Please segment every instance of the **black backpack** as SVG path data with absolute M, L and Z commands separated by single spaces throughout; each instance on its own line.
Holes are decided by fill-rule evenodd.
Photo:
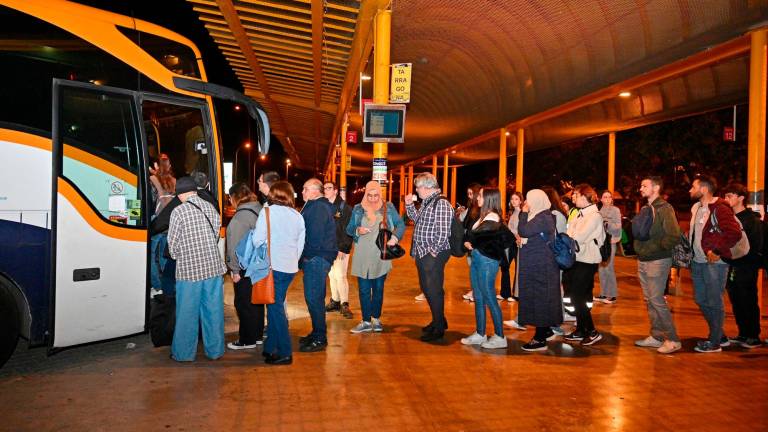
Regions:
M 634 239 L 642 241 L 650 240 L 650 233 L 655 217 L 655 208 L 651 205 L 644 205 L 637 215 L 632 220 L 632 232 Z
M 601 262 L 606 263 L 610 260 L 612 248 L 611 243 L 612 236 L 608 232 L 607 227 L 607 223 L 604 223 L 603 228 L 605 236 L 604 241 L 602 245 L 598 245 L 601 257 Z M 594 243 L 598 244 L 597 238 Z
M 171 345 L 175 328 L 176 317 L 175 316 L 175 297 L 162 294 L 157 294 L 150 300 L 150 315 L 148 325 L 150 335 L 153 345 L 156 347 Z
M 465 230 L 462 224 L 454 214 L 451 218 L 449 241 L 450 251 L 451 255 L 455 257 L 462 257 L 466 255 L 466 251 L 463 247 Z M 440 200 L 444 200 L 450 204 L 450 201 L 442 195 L 439 199 L 435 200 L 435 207 Z

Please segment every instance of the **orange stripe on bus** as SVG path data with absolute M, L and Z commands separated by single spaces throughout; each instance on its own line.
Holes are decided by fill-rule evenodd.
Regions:
M 112 225 L 106 222 L 97 214 L 93 210 L 74 188 L 64 180 L 58 177 L 57 181 L 58 189 L 58 193 L 66 199 L 71 204 L 85 221 L 96 231 L 106 236 L 116 239 L 137 242 L 147 242 L 147 230 L 139 229 L 124 228 Z
M 137 188 L 137 176 L 134 174 L 112 163 L 65 143 L 64 148 L 64 156 L 75 160 L 118 178 Z M 51 140 L 40 136 L 18 131 L 6 129 L 0 129 L 0 140 L 7 141 L 16 144 L 25 145 L 50 152 L 52 147 Z

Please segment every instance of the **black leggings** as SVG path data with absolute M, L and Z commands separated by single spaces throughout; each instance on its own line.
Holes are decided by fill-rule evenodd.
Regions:
M 263 339 L 265 317 L 265 306 L 262 304 L 251 304 L 252 283 L 250 279 L 244 276 L 244 271 L 240 272 L 241 277 L 240 281 L 234 284 L 234 291 L 235 297 L 234 301 L 235 307 L 239 320 L 239 341 L 245 345 L 251 345 Z
M 577 321 L 577 326 L 576 331 L 586 334 L 595 330 L 593 320 L 589 309 L 586 304 L 592 300 L 594 283 L 594 277 L 598 267 L 598 264 L 585 263 L 576 261 L 570 269 L 566 270 L 568 274 L 569 288 L 571 302 L 575 310 L 575 314 Z
M 514 255 L 505 266 L 504 260 L 500 260 L 501 278 L 501 284 L 500 295 L 505 299 L 509 298 L 513 296 L 513 288 L 515 285 L 515 275 L 511 275 L 510 272 L 511 263 L 516 260 L 515 259 Z M 512 276 L 513 280 L 510 280 L 510 276 Z

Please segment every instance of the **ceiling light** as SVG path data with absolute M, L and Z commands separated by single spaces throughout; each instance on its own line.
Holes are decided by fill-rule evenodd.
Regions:
M 361 75 L 360 79 L 363 81 L 367 81 L 371 80 L 371 76 L 367 75 Z
M 456 152 L 456 150 L 452 150 L 451 153 L 451 154 L 455 154 Z
M 625 98 L 629 97 L 631 96 L 631 92 L 627 91 L 624 91 L 620 93 L 619 92 L 619 96 Z
M 505 136 L 510 136 L 510 132 L 508 130 L 506 133 L 505 131 Z

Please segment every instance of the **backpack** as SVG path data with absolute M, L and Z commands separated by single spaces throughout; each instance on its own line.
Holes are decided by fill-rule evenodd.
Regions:
M 648 204 L 648 205 L 642 207 L 640 211 L 632 220 L 632 231 L 634 239 L 642 241 L 646 241 L 650 240 L 650 232 L 656 215 L 656 211 L 653 205 Z
M 612 248 L 611 242 L 612 236 L 608 232 L 607 227 L 607 223 L 604 223 L 603 227 L 604 233 L 604 240 L 601 246 L 596 238 L 595 240 L 594 238 L 595 244 L 599 245 L 599 249 L 601 257 L 601 262 L 606 263 L 610 260 L 611 256 Z
M 235 249 L 236 255 L 238 257 L 238 261 L 241 263 L 246 263 L 250 262 L 251 256 L 253 250 L 252 243 L 252 234 L 254 230 L 252 229 L 241 238 L 238 242 Z M 240 211 L 247 211 L 252 213 L 258 217 L 258 213 L 251 209 L 245 208 L 236 210 L 235 214 Z M 241 268 L 243 265 L 241 264 Z
M 449 240 L 450 252 L 453 257 L 462 257 L 466 255 L 466 251 L 463 247 L 465 230 L 461 221 L 460 222 L 454 213 L 451 218 Z M 450 201 L 441 195 L 435 202 L 434 207 L 440 200 L 444 200 L 450 204 Z
M 547 241 L 543 233 L 540 234 L 552 251 L 556 262 L 561 270 L 565 270 L 572 267 L 576 260 L 576 253 L 580 250 L 577 242 L 565 233 L 564 232 L 555 234 L 554 242 Z
M 733 216 L 740 228 L 741 236 L 737 243 L 730 248 L 731 258 L 733 260 L 741 258 L 745 256 L 749 253 L 750 249 L 748 238 L 739 219 L 734 214 Z M 713 210 L 710 215 L 711 230 L 717 233 L 723 233 L 719 226 L 717 218 Z

